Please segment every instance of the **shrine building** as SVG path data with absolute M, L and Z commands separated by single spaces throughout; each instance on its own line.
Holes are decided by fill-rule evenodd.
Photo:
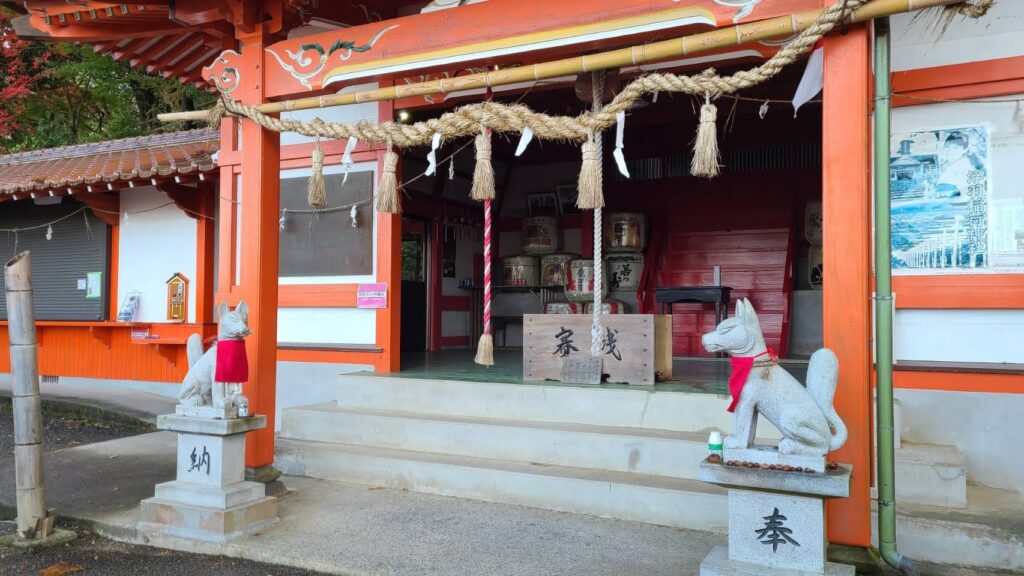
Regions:
M 482 153 L 475 134 L 413 143 L 276 132 L 238 114 L 225 114 L 217 127 L 0 156 L 0 227 L 7 231 L 8 253 L 32 249 L 40 371 L 45 383 L 141 389 L 175 398 L 187 369 L 187 336 L 215 337 L 217 304 L 249 304 L 249 408 L 277 424 L 248 435 L 247 467 L 295 474 L 719 532 L 725 528 L 724 495 L 695 476 L 711 429 L 729 432 L 729 360 L 705 349 L 700 338 L 748 298 L 781 365 L 803 382 L 811 352 L 829 346 L 840 360 L 835 407 L 849 428 L 849 441 L 829 458 L 854 465 L 851 496 L 828 503 L 828 540 L 866 548 L 872 542 L 874 485 L 875 320 L 881 306 L 892 309 L 897 500 L 920 513 L 899 518 L 902 550 L 947 560 L 927 518 L 976 512 L 981 502 L 1019 503 L 1024 485 L 1024 419 L 1024 161 L 1024 3 L 997 2 L 983 19 L 956 18 L 942 31 L 909 10 L 949 1 L 872 0 L 825 36 L 813 52 L 744 88 L 719 94 L 647 89 L 601 137 L 595 161 L 603 176 L 603 215 L 578 207 L 581 165 L 594 135 L 572 133 L 561 139 L 475 126 L 490 142 Z M 263 0 L 151 1 L 132 3 L 26 1 L 3 3 L 23 13 L 13 21 L 21 38 L 87 44 L 100 53 L 263 111 L 269 119 L 316 127 L 314 119 L 354 126 L 440 126 L 463 106 L 493 101 L 561 118 L 600 109 L 636 79 L 670 74 L 731 76 L 770 61 L 833 0 L 659 0 L 560 2 L 533 0 L 385 0 L 369 3 Z M 873 203 L 874 17 L 892 23 L 890 151 L 892 298 L 875 300 Z M 560 383 L 563 357 L 590 353 L 596 252 L 606 287 L 600 324 L 603 384 Z M 704 121 L 718 140 L 717 176 L 694 176 L 694 144 Z M 470 197 L 481 153 L 493 171 L 495 197 L 485 204 Z M 393 176 L 400 212 L 377 211 L 382 179 Z M 484 333 L 493 341 L 493 367 L 473 362 Z M 325 198 L 311 207 L 310 179 L 322 175 Z M 777 440 L 778 432 L 762 421 L 757 437 Z M 794 95 L 820 81 L 794 113 Z M 993 551 L 1013 548 L 993 535 Z M 0 324 L 0 346 L 7 346 L 6 320 Z M 610 64 L 613 50 L 629 60 Z

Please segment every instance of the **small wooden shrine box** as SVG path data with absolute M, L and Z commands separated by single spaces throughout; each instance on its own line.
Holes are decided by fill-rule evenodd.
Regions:
M 670 379 L 672 375 L 671 315 L 629 314 L 609 314 L 602 316 L 602 345 L 603 373 L 608 375 L 608 382 L 653 385 L 657 379 Z M 579 354 L 591 354 L 591 316 L 566 314 L 528 314 L 524 316 L 523 349 L 524 380 L 560 380 L 563 358 Z
M 167 320 L 170 322 L 181 322 L 183 323 L 187 321 L 188 290 L 189 279 L 180 273 L 176 273 L 166 282 L 167 288 Z

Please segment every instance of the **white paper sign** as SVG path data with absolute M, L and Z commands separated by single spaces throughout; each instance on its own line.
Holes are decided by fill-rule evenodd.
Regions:
M 81 279 L 77 279 L 77 290 L 86 290 L 86 279 L 84 278 L 79 278 Z

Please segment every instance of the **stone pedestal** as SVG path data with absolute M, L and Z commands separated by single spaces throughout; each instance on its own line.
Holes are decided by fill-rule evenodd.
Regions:
M 157 485 L 154 497 L 141 501 L 138 530 L 148 537 L 168 536 L 215 543 L 222 543 L 262 529 L 277 521 L 277 498 L 265 496 L 265 484 L 245 481 L 245 433 L 264 428 L 267 424 L 265 416 L 229 419 L 208 419 L 174 414 L 158 416 L 157 428 L 178 432 L 177 479 Z
M 825 499 L 849 496 L 851 468 L 844 466 L 821 473 L 794 472 L 759 468 L 749 468 L 704 462 L 700 466 L 700 480 L 728 488 L 729 547 L 716 547 L 702 562 L 699 576 L 809 576 L 813 575 L 854 576 L 855 567 L 826 562 L 825 515 Z

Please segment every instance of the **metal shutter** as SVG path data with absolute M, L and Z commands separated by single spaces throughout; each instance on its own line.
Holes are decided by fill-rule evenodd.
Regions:
M 37 320 L 76 321 L 94 321 L 107 319 L 109 296 L 109 261 L 110 227 L 72 198 L 63 196 L 61 204 L 36 206 L 32 200 L 0 203 L 0 229 L 23 229 L 17 232 L 0 232 L 0 260 L 4 263 L 19 251 L 31 250 L 35 316 Z M 87 299 L 85 290 L 78 290 L 78 279 L 85 279 L 88 272 L 102 272 L 102 293 L 99 299 Z M 46 240 L 46 227 L 30 230 L 24 229 L 46 223 L 67 215 L 71 216 L 53 225 L 52 240 Z M 0 298 L 0 319 L 7 320 L 6 299 Z M 4 285 L 0 273 L 0 288 Z

